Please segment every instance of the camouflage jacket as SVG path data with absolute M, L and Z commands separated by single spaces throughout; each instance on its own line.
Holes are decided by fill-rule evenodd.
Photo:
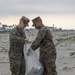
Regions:
M 43 26 L 39 31 L 35 39 L 31 45 L 31 47 L 34 51 L 35 50 L 39 47 L 40 47 L 40 51 L 46 51 L 51 49 L 55 49 L 55 46 L 53 42 L 53 37 L 49 29 L 45 26 Z
M 11 30 L 9 39 L 10 41 L 10 51 L 15 52 L 22 52 L 23 50 L 24 45 L 26 36 L 25 35 L 24 31 L 19 29 L 20 28 L 16 27 Z

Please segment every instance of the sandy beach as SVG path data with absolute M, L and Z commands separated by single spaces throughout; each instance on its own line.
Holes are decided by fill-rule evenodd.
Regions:
M 54 43 L 56 47 L 57 52 L 57 56 L 56 63 L 57 69 L 56 69 L 58 73 L 58 75 L 75 75 L 75 31 L 73 30 L 64 30 L 62 31 L 52 31 L 54 42 Z M 8 53 L 9 49 L 9 43 L 10 45 L 9 40 L 9 33 L 0 33 L 0 75 L 11 75 L 9 63 Z M 30 41 L 30 43 L 27 47 L 29 48 L 29 46 L 35 38 L 37 33 L 37 30 L 29 30 L 27 31 L 26 29 L 26 33 L 27 37 Z M 36 52 L 38 56 L 39 56 L 38 52 L 39 54 L 39 48 Z

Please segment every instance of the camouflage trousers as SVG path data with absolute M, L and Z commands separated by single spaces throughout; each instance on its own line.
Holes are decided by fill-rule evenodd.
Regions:
M 57 75 L 56 67 L 55 63 L 56 59 L 56 52 L 55 52 L 51 50 L 52 51 L 46 52 L 42 52 L 40 55 L 40 61 L 43 66 L 44 70 L 43 75 Z
M 15 54 L 12 53 L 10 54 L 9 55 L 9 59 L 10 65 L 10 69 L 12 73 L 11 75 L 25 75 L 26 70 L 25 69 L 25 61 L 24 54 L 20 53 L 13 53 Z

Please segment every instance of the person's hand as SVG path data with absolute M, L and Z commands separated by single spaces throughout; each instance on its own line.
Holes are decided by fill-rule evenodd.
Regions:
M 31 52 L 31 48 L 29 48 L 26 54 L 28 56 L 29 56 Z
M 29 43 L 28 39 L 25 39 L 25 42 L 28 43 Z

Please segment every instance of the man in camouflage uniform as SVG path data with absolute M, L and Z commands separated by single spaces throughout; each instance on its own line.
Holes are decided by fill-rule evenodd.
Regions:
M 44 68 L 44 72 L 43 75 L 57 75 L 55 62 L 56 60 L 56 51 L 55 46 L 53 42 L 53 38 L 51 33 L 49 29 L 45 26 L 43 25 L 42 20 L 40 17 L 37 17 L 32 20 L 33 24 L 33 27 L 34 25 L 36 29 L 39 29 L 39 31 L 36 38 L 35 39 L 31 45 L 31 49 L 36 50 L 39 46 L 40 48 L 40 61 L 42 64 Z M 30 49 L 28 50 L 29 52 L 30 54 Z
M 26 70 L 25 69 L 25 61 L 23 49 L 25 42 L 27 42 L 26 37 L 24 31 L 24 29 L 27 25 L 28 27 L 29 19 L 23 16 L 22 17 L 19 22 L 19 23 L 16 27 L 11 30 L 10 35 L 10 39 L 9 37 L 10 43 L 10 47 L 9 54 L 10 68 L 10 69 L 12 73 L 12 75 L 25 75 Z

